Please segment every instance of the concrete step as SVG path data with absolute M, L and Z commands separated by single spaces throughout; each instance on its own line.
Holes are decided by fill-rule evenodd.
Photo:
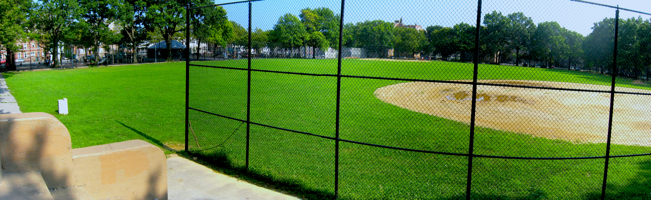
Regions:
M 57 200 L 91 200 L 93 199 L 89 193 L 82 187 L 67 187 L 69 188 L 57 189 L 51 189 L 49 190 L 52 196 Z
M 262 200 L 298 200 L 298 198 L 257 186 L 247 182 L 218 173 L 207 167 L 181 157 L 174 157 L 167 159 L 168 191 L 168 198 L 171 200 L 206 200 L 210 199 L 231 200 L 251 199 Z
M 2 182 L 0 185 L 0 200 L 17 200 L 21 199 L 40 200 L 52 200 L 54 199 L 50 193 L 46 184 L 40 172 L 22 172 L 18 173 L 2 173 Z

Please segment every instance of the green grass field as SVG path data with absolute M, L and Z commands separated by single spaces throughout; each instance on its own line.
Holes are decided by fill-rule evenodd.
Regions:
M 5 73 L 9 87 L 24 112 L 51 112 L 69 128 L 74 148 L 141 138 L 157 145 L 177 146 L 184 143 L 184 63 L 168 63 L 81 69 Z M 190 148 L 222 170 L 248 180 L 311 199 L 327 197 L 334 193 L 334 142 L 326 139 L 251 125 L 250 148 L 250 173 L 239 173 L 245 162 L 246 124 L 191 110 L 190 121 L 198 142 L 190 135 Z M 467 158 L 377 148 L 342 142 L 340 148 L 340 196 L 345 199 L 385 198 L 390 199 L 465 199 Z M 434 151 L 468 153 L 469 125 L 404 109 L 378 100 L 373 94 L 377 88 L 402 82 L 398 81 L 342 78 L 340 138 L 375 144 Z M 597 199 L 601 192 L 604 160 L 515 160 L 475 158 L 473 172 L 473 198 L 480 199 Z M 252 72 L 251 120 L 255 122 L 332 137 L 335 133 L 336 78 L 275 74 L 263 72 Z M 247 71 L 190 67 L 190 107 L 246 120 Z M 600 156 L 605 154 L 606 144 L 587 144 L 533 137 L 527 135 L 477 127 L 474 153 L 486 155 L 545 157 Z M 446 80 L 472 79 L 473 65 L 465 63 L 437 62 L 401 62 L 344 60 L 341 73 L 349 75 Z M 611 158 L 608 188 L 609 199 L 651 199 L 651 159 L 645 157 Z M 609 85 L 611 77 L 595 74 L 561 70 L 489 65 L 480 65 L 479 78 L 554 81 Z M 337 60 L 261 59 L 252 61 L 253 69 L 332 74 L 337 72 Z M 650 152 L 650 147 L 613 145 L 611 154 L 616 155 Z M 201 62 L 200 64 L 245 68 L 246 60 Z M 56 115 L 56 99 L 69 98 L 70 115 Z M 647 86 L 633 85 L 631 80 L 619 78 L 617 86 L 651 89 Z

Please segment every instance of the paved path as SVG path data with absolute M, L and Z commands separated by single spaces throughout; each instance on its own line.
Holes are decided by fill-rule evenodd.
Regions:
M 168 174 L 168 198 L 171 200 L 197 200 L 220 199 L 230 200 L 251 199 L 269 199 L 273 200 L 298 199 L 298 198 L 290 196 L 251 184 L 216 172 L 204 166 L 181 157 L 172 157 L 167 160 Z
M 2 74 L 0 74 L 0 114 L 4 114 L 21 113 L 20 109 L 16 100 L 11 94 L 6 82 Z

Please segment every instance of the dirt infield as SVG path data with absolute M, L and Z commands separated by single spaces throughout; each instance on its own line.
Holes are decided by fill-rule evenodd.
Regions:
M 607 136 L 608 118 L 610 99 L 610 93 L 562 91 L 496 86 L 478 86 L 477 101 L 476 124 L 483 127 L 527 134 L 554 139 L 560 139 L 577 142 L 605 143 Z M 410 82 L 381 87 L 375 91 L 375 96 L 385 102 L 414 111 L 442 117 L 465 123 L 470 123 L 472 85 L 468 85 L 441 83 Z M 622 94 L 616 94 L 615 101 L 613 123 L 613 143 L 619 144 L 651 146 L 651 96 Z M 534 81 L 483 80 L 479 82 L 506 84 L 600 90 L 610 90 L 610 86 L 569 83 Z M 639 92 L 651 92 L 646 90 L 616 87 L 616 91 Z

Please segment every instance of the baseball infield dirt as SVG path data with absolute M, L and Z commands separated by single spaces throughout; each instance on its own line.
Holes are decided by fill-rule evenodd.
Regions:
M 610 93 L 566 91 L 479 85 L 477 91 L 476 122 L 478 126 L 554 139 L 562 139 L 574 142 L 606 143 L 609 113 Z M 464 84 L 434 83 L 424 82 L 408 82 L 379 88 L 375 92 L 376 97 L 385 102 L 410 110 L 437 116 L 465 123 L 470 123 L 472 85 Z M 613 123 L 612 142 L 616 144 L 651 146 L 651 96 L 626 94 L 615 94 Z M 569 83 L 534 81 L 492 80 L 482 80 L 479 82 L 490 83 L 549 87 L 600 90 L 610 90 L 610 86 Z M 646 90 L 616 87 L 616 91 L 637 92 L 647 93 L 651 91 Z

